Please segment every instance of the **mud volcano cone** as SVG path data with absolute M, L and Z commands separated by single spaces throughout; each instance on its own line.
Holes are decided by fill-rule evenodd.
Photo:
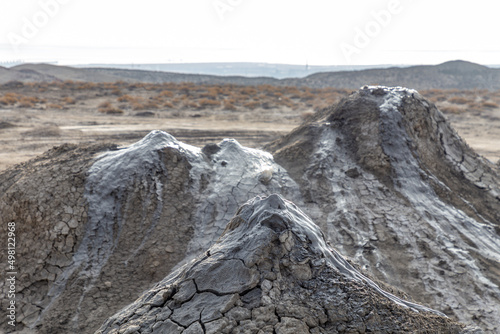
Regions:
M 272 195 L 266 198 L 254 198 L 240 208 L 216 244 L 195 260 L 171 274 L 132 304 L 108 320 L 96 333 L 283 333 L 400 332 L 459 333 L 462 329 L 461 325 L 450 320 L 438 312 L 422 306 L 408 302 L 386 292 L 356 270 L 335 250 L 328 246 L 319 228 L 296 206 L 277 195 Z
M 361 88 L 336 105 L 318 112 L 314 119 L 265 147 L 299 184 L 309 214 L 321 226 L 327 237 L 342 253 L 350 257 L 377 277 L 398 287 L 415 297 L 420 302 L 443 310 L 446 314 L 467 322 L 475 322 L 493 333 L 498 332 L 500 315 L 500 179 L 493 164 L 479 156 L 460 138 L 437 108 L 414 90 L 397 87 L 377 87 Z
M 18 235 L 17 251 L 17 263 L 19 270 L 16 301 L 17 310 L 16 331 L 28 330 L 41 334 L 70 333 L 93 333 L 103 321 L 123 307 L 134 301 L 141 293 L 166 276 L 181 261 L 187 262 L 211 246 L 220 235 L 238 207 L 256 195 L 280 193 L 292 198 L 298 191 L 295 183 L 283 168 L 275 163 L 268 152 L 244 147 L 235 140 L 226 139 L 217 144 L 211 144 L 202 149 L 177 141 L 174 137 L 162 131 L 152 131 L 141 140 L 127 147 L 112 145 L 66 145 L 52 149 L 40 157 L 0 173 L 0 223 L 6 226 L 10 222 L 15 222 Z M 6 281 L 0 281 L 0 304 L 6 308 L 8 303 Z M 0 328 L 8 328 L 6 316 L 0 319 Z M 7 229 L 0 229 L 0 236 L 7 241 Z M 7 252 L 0 253 L 0 260 L 7 264 Z

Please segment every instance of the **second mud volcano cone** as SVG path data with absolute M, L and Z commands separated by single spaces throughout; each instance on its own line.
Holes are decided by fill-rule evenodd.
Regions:
M 460 333 L 464 326 L 443 316 L 440 312 L 406 301 L 384 291 L 354 268 L 335 250 L 328 246 L 319 228 L 296 206 L 277 195 L 264 198 L 254 198 L 241 207 L 220 238 L 207 252 L 167 277 L 132 304 L 106 321 L 96 334 L 113 333 L 332 333 L 396 332 Z

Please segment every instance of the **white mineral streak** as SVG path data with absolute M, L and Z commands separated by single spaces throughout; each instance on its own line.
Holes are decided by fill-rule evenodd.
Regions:
M 402 117 L 398 109 L 403 98 L 418 92 L 401 88 L 367 87 L 369 91 L 384 89 L 385 93 L 370 94 L 380 107 L 380 132 L 382 148 L 390 159 L 391 166 L 395 173 L 394 186 L 409 202 L 403 200 L 355 162 L 349 149 L 344 146 L 345 138 L 339 129 L 327 123 L 318 127 L 319 138 L 303 177 L 306 189 L 317 189 L 311 192 L 312 202 L 302 207 L 321 226 L 329 241 L 343 254 L 348 254 L 358 263 L 368 270 L 384 275 L 387 282 L 398 285 L 393 266 L 404 267 L 422 283 L 428 296 L 435 299 L 435 305 L 446 305 L 456 314 L 465 318 L 471 309 L 485 309 L 487 314 L 492 314 L 491 319 L 500 317 L 500 309 L 494 307 L 500 298 L 500 288 L 485 276 L 471 253 L 479 254 L 498 263 L 500 259 L 500 241 L 491 223 L 483 219 L 478 222 L 462 211 L 442 201 L 429 183 L 420 176 L 425 175 L 444 188 L 449 189 L 434 176 L 420 167 L 418 159 L 412 152 Z M 397 253 L 385 253 L 376 246 L 390 238 L 394 238 L 407 264 L 391 264 L 391 260 L 399 260 Z M 477 299 L 472 282 L 484 293 L 484 298 Z M 357 169 L 358 177 L 347 177 L 346 171 Z M 426 254 L 422 247 L 429 249 Z M 443 266 L 447 269 L 444 275 Z
M 314 154 L 306 174 L 310 189 L 316 189 L 320 186 L 316 182 L 319 176 L 321 184 L 325 179 L 329 182 L 323 186 L 329 187 L 330 199 L 331 203 L 321 209 L 306 207 L 307 212 L 313 211 L 311 216 L 318 221 L 322 215 L 327 215 L 326 222 L 322 227 L 327 235 L 327 239 L 332 242 L 341 253 L 345 253 L 345 246 L 353 244 L 357 245 L 358 251 L 353 258 L 360 264 L 368 268 L 370 261 L 365 258 L 363 253 L 365 245 L 376 238 L 377 233 L 374 226 L 377 222 L 377 217 L 381 217 L 380 211 L 388 207 L 382 202 L 375 207 L 366 204 L 361 200 L 366 195 L 372 196 L 371 190 L 383 188 L 382 184 L 372 175 L 359 167 L 346 152 L 334 144 L 339 139 L 343 139 L 342 134 L 329 128 L 323 129 Z M 346 176 L 345 172 L 355 168 L 361 173 L 360 177 L 354 179 Z M 376 248 L 371 254 L 377 259 L 376 263 L 384 263 L 384 258 Z M 322 203 L 321 199 L 314 198 L 319 194 L 312 192 L 315 203 Z M 367 218 L 364 223 L 360 221 L 359 212 L 363 212 L 363 216 Z M 377 199 L 384 198 L 379 193 Z
M 481 223 L 469 217 L 462 211 L 444 203 L 436 194 L 430 184 L 424 181 L 421 176 L 422 171 L 417 160 L 408 146 L 409 138 L 403 125 L 402 116 L 398 109 L 404 96 L 415 92 L 415 91 L 398 88 L 385 89 L 389 92 L 380 106 L 381 114 L 381 124 L 383 128 L 382 143 L 385 152 L 391 159 L 391 163 L 396 173 L 395 184 L 400 192 L 412 203 L 415 208 L 435 230 L 437 239 L 441 241 L 445 247 L 455 254 L 458 258 L 471 265 L 471 269 L 479 271 L 470 257 L 465 250 L 472 248 L 460 237 L 460 233 L 473 241 L 478 246 L 473 249 L 485 257 L 500 262 L 500 239 L 496 234 L 493 226 L 490 222 Z
M 328 261 L 331 266 L 335 268 L 347 278 L 359 282 L 363 282 L 367 284 L 378 293 L 395 303 L 402 306 L 407 307 L 416 312 L 422 311 L 431 312 L 439 315 L 446 316 L 444 314 L 435 310 L 413 303 L 407 301 L 393 295 L 381 289 L 378 285 L 368 278 L 363 275 L 350 264 L 333 248 L 327 245 L 325 238 L 319 227 L 293 203 L 284 199 L 278 195 L 272 195 L 265 199 L 258 197 L 251 200 L 241 209 L 239 215 L 244 217 L 247 210 L 250 214 L 249 218 L 244 218 L 247 222 L 249 228 L 257 224 L 261 224 L 275 216 L 279 218 L 296 236 L 306 244 L 310 244 L 309 250 L 316 254 L 320 254 Z M 235 240 L 243 239 L 240 237 Z
M 200 197 L 200 201 L 195 211 L 193 220 L 195 234 L 189 245 L 184 263 L 208 248 L 220 235 L 238 208 L 252 197 L 274 193 L 280 193 L 295 201 L 300 201 L 298 194 L 300 193 L 297 185 L 289 176 L 286 170 L 275 162 L 271 154 L 260 150 L 243 147 L 235 139 L 226 139 L 218 144 L 219 150 L 210 156 L 210 182 Z
M 195 147 L 177 141 L 173 136 L 161 131 L 153 131 L 141 140 L 128 147 L 106 153 L 99 157 L 89 170 L 84 195 L 89 205 L 88 214 L 88 220 L 84 236 L 80 245 L 73 255 L 73 263 L 67 267 L 52 286 L 49 292 L 51 301 L 41 314 L 37 322 L 41 320 L 44 314 L 64 290 L 69 279 L 77 270 L 79 278 L 84 280 L 84 292 L 80 297 L 80 304 L 85 297 L 85 293 L 91 289 L 118 243 L 123 224 L 127 218 L 122 216 L 125 193 L 134 187 L 134 182 L 140 183 L 146 187 L 153 185 L 148 191 L 150 198 L 146 198 L 142 209 L 146 210 L 151 197 L 156 197 L 157 203 L 153 218 L 144 234 L 143 241 L 139 248 L 131 250 L 131 258 L 138 252 L 156 225 L 160 216 L 163 204 L 163 185 L 160 180 L 160 176 L 166 170 L 159 153 L 163 149 L 169 147 L 179 150 L 191 161 L 203 161 L 201 150 Z M 193 172 L 197 171 L 198 164 L 194 164 Z M 148 182 L 151 178 L 154 182 Z
M 435 253 L 446 259 L 446 263 L 451 267 L 451 271 L 461 273 L 465 270 L 477 283 L 490 292 L 483 295 L 483 300 L 477 301 L 478 307 L 487 300 L 491 306 L 500 298 L 500 288 L 488 279 L 479 268 L 474 257 L 469 252 L 475 252 L 498 263 L 500 259 L 500 238 L 495 232 L 492 223 L 485 221 L 479 222 L 470 217 L 462 211 L 443 202 L 437 195 L 429 183 L 424 180 L 421 175 L 425 172 L 420 168 L 418 158 L 414 156 L 409 145 L 410 140 L 404 127 L 401 113 L 398 109 L 404 97 L 416 92 L 415 91 L 399 88 L 384 88 L 387 93 L 380 104 L 381 118 L 382 146 L 386 154 L 390 157 L 392 166 L 395 172 L 394 184 L 397 190 L 406 197 L 420 216 L 434 231 Z M 444 291 L 453 291 L 454 287 L 450 286 L 451 281 L 436 280 L 434 289 Z M 500 316 L 500 310 L 494 311 Z M 468 243 L 464 238 L 470 239 Z
M 52 299 L 48 309 L 64 290 L 69 278 L 77 271 L 80 278 L 85 280 L 85 291 L 89 291 L 95 283 L 118 243 L 123 224 L 127 218 L 122 216 L 125 194 L 138 182 L 146 187 L 150 184 L 155 185 L 147 192 L 158 200 L 153 218 L 144 234 L 142 244 L 136 249 L 131 249 L 129 259 L 139 251 L 155 227 L 161 214 L 163 203 L 163 190 L 167 185 L 162 184 L 160 176 L 167 172 L 159 152 L 168 147 L 176 150 L 189 161 L 190 169 L 191 190 L 197 202 L 193 220 L 195 234 L 189 245 L 184 263 L 208 248 L 222 232 L 238 207 L 254 196 L 262 194 L 270 194 L 275 192 L 287 194 L 292 198 L 297 198 L 298 187 L 283 168 L 275 163 L 271 154 L 260 150 L 243 147 L 235 139 L 226 139 L 219 144 L 220 150 L 208 159 L 198 148 L 177 141 L 173 136 L 161 131 L 153 131 L 140 141 L 128 147 L 104 154 L 97 159 L 88 172 L 85 197 L 89 204 L 88 221 L 83 239 L 73 258 L 73 264 L 68 267 L 54 284 L 49 293 Z M 209 178 L 208 188 L 200 193 L 200 184 L 202 177 Z M 151 200 L 146 198 L 141 209 L 146 210 Z M 85 297 L 85 292 L 80 299 L 80 304 Z M 148 182 L 151 178 L 154 182 Z

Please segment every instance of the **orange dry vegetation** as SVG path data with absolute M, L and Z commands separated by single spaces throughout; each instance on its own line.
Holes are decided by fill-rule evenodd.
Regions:
M 104 83 L 66 81 L 62 82 L 49 82 L 27 83 L 16 89 L 0 84 L 0 108 L 8 108 L 14 106 L 19 108 L 54 109 L 70 109 L 78 103 L 78 107 L 85 105 L 95 111 L 121 113 L 128 111 L 146 111 L 167 112 L 173 115 L 182 110 L 202 110 L 239 113 L 253 110 L 289 112 L 299 117 L 336 103 L 343 97 L 349 94 L 352 90 L 333 88 L 323 88 L 319 89 L 304 87 L 280 86 L 265 85 L 249 86 L 230 84 L 196 84 L 187 82 L 179 83 L 127 83 L 123 81 Z M 500 107 L 500 91 L 476 90 L 446 90 L 432 89 L 419 92 L 446 113 L 459 113 L 469 111 L 491 110 Z M 44 99 L 38 98 L 43 94 Z M 108 103 L 101 106 L 104 101 Z

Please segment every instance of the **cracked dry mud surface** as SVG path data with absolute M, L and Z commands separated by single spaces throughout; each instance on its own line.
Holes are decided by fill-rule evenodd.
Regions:
M 216 243 L 203 254 L 168 276 L 161 282 L 145 293 L 136 301 L 106 321 L 96 334 L 113 333 L 332 333 L 396 332 L 449 333 L 461 333 L 464 326 L 441 315 L 436 311 L 408 302 L 377 288 L 376 284 L 362 275 L 331 247 L 327 245 L 319 228 L 292 203 L 284 200 L 277 194 L 264 198 L 256 197 L 241 207 Z
M 222 232 L 234 213 L 249 197 L 276 192 L 287 194 L 292 197 L 296 187 L 285 171 L 275 163 L 269 153 L 243 147 L 234 140 L 225 140 L 218 144 L 209 145 L 202 150 L 182 143 L 164 132 L 153 131 L 141 141 L 126 148 L 65 146 L 48 152 L 44 156 L 3 173 L 3 194 L 0 200 L 3 221 L 18 221 L 19 233 L 28 237 L 20 239 L 18 247 L 19 267 L 31 269 L 24 271 L 18 297 L 18 328 L 32 329 L 40 333 L 64 333 L 68 331 L 92 332 L 109 316 L 138 297 L 142 291 L 166 276 L 173 267 L 194 257 L 211 245 Z
M 297 204 L 320 227 L 328 241 L 342 254 L 354 260 L 356 267 L 384 290 L 442 312 L 452 319 L 480 326 L 486 333 L 497 333 L 500 314 L 500 199 L 498 167 L 481 158 L 462 141 L 434 106 L 414 91 L 400 88 L 365 87 L 334 106 L 318 113 L 315 118 L 261 150 L 249 149 L 230 139 L 200 149 L 183 143 L 166 133 L 156 130 L 129 147 L 66 145 L 56 148 L 37 158 L 0 173 L 0 223 L 15 221 L 20 237 L 17 245 L 19 266 L 23 268 L 18 287 L 18 331 L 29 333 L 93 333 L 107 318 L 135 300 L 146 290 L 214 245 L 239 207 L 253 197 L 277 193 Z M 193 278 L 185 289 L 199 291 L 196 303 L 202 304 L 219 293 L 201 288 Z M 297 317 L 283 316 L 284 322 L 295 322 Z M 197 331 L 202 322 L 196 321 L 190 331 Z M 238 290 L 238 303 L 246 303 Z M 5 319 L 0 319 L 0 328 L 6 328 Z M 6 286 L 2 280 L 0 289 L 3 294 Z M 226 262 L 239 269 L 238 262 Z M 350 332 L 348 327 L 335 330 Z
M 328 240 L 337 246 L 340 252 L 351 257 L 364 268 L 380 279 L 413 295 L 418 301 L 439 309 L 465 322 L 475 322 L 491 333 L 498 333 L 500 313 L 500 283 L 498 279 L 500 271 L 500 180 L 497 168 L 470 149 L 449 125 L 436 107 L 421 97 L 416 91 L 398 88 L 365 87 L 338 104 L 324 110 L 312 122 L 307 123 L 266 147 L 299 184 L 308 213 L 325 232 Z

